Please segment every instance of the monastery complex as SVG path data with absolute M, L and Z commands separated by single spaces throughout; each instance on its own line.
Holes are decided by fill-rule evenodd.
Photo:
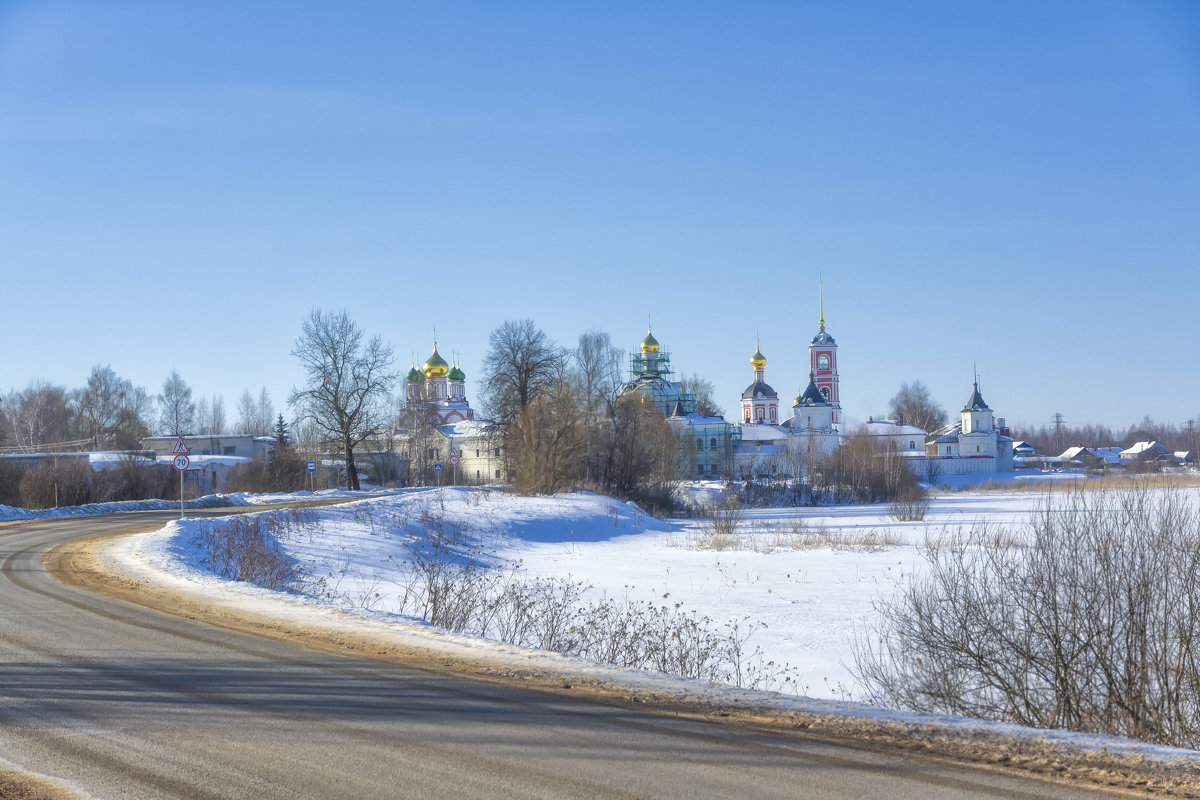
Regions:
M 980 393 L 977 381 L 957 421 L 937 431 L 925 431 L 899 420 L 870 420 L 855 431 L 844 431 L 839 381 L 838 344 L 826 328 L 823 307 L 817 331 L 809 343 L 809 374 L 795 383 L 799 390 L 789 406 L 781 406 L 779 392 L 766 381 L 767 360 L 757 342 L 750 363 L 752 381 L 741 394 L 737 421 L 697 413 L 695 399 L 674 376 L 670 355 L 649 328 L 638 349 L 630 354 L 628 380 L 619 388 L 622 395 L 636 392 L 659 408 L 682 443 L 681 479 L 745 479 L 761 477 L 800 477 L 822 457 L 836 450 L 847 435 L 857 432 L 872 436 L 880 449 L 891 448 L 906 458 L 917 477 L 1010 471 L 1014 468 L 1012 442 L 1002 418 L 997 418 Z M 415 363 L 406 376 L 406 405 L 397 433 L 410 460 L 410 469 L 423 472 L 432 469 L 450 471 L 449 480 L 475 482 L 505 479 L 502 455 L 491 421 L 477 419 L 466 397 L 466 377 L 457 363 L 451 364 L 439 353 L 435 340 L 433 353 L 419 369 Z

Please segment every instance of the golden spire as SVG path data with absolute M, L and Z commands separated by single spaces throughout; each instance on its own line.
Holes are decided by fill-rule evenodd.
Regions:
M 825 322 L 823 312 L 823 277 L 819 279 L 820 315 L 820 319 L 819 323 L 821 332 L 824 332 L 825 328 Z

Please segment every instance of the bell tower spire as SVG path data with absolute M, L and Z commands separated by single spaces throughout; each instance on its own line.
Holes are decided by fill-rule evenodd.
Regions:
M 815 378 L 815 384 L 827 402 L 833 409 L 833 422 L 836 428 L 841 422 L 841 411 L 838 368 L 838 350 L 836 341 L 827 331 L 823 303 L 823 277 L 819 283 L 819 306 L 820 310 L 819 331 L 812 339 L 809 346 L 810 356 L 810 369 Z
M 819 281 L 819 295 L 820 317 L 819 322 L 820 332 L 825 332 L 825 323 L 823 309 L 823 277 Z

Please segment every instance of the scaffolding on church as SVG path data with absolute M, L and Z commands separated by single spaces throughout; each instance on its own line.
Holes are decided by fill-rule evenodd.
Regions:
M 695 402 L 693 394 L 683 391 L 679 382 L 672 380 L 671 356 L 669 352 L 656 349 L 648 352 L 636 352 L 631 354 L 629 363 L 630 381 L 623 387 L 622 392 L 637 391 L 655 404 L 664 415 L 669 417 L 676 413 L 677 406 L 684 415 L 695 413 Z

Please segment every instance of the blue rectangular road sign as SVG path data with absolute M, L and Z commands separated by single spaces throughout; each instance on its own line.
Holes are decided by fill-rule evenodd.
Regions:
M 435 463 L 433 467 L 435 471 L 441 471 L 443 468 L 441 463 Z
M 315 461 L 311 460 L 307 462 L 307 468 L 308 472 L 315 472 L 316 466 Z

